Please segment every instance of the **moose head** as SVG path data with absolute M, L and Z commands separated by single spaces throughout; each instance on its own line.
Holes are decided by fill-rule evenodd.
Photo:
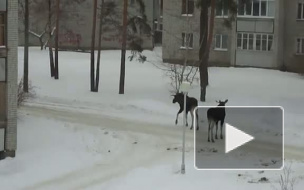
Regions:
M 226 101 L 220 101 L 222 100 L 216 101 L 218 104 L 218 106 L 225 106 L 225 105 L 228 101 L 228 99 L 224 100 Z

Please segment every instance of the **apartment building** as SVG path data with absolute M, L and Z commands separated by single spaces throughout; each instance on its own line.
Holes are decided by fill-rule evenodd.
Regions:
M 18 55 L 17 57 L 18 35 L 18 0 L 0 0 L 0 159 L 7 157 L 14 157 L 17 146 L 17 79 L 18 67 L 17 63 Z
M 59 47 L 65 49 L 80 49 L 85 50 L 90 49 L 91 43 L 91 35 L 93 11 L 93 0 L 87 0 L 79 4 L 75 2 L 61 7 L 63 13 L 59 23 L 60 27 L 59 34 Z M 102 36 L 102 44 L 101 42 L 102 49 L 120 49 L 121 47 L 122 38 L 119 36 L 117 36 L 117 28 L 106 27 L 106 29 L 104 28 Z M 32 12 L 31 13 L 30 26 L 30 30 L 40 35 L 44 30 L 48 18 L 47 9 L 45 15 L 41 16 L 41 12 L 39 16 Z M 155 16 L 154 1 L 148 0 L 144 0 L 145 6 L 145 13 L 147 16 L 148 22 L 151 28 L 153 28 L 153 21 Z M 153 49 L 154 45 L 153 37 L 146 35 L 142 35 L 144 49 Z M 138 5 L 135 0 L 128 0 L 128 13 L 133 16 L 138 13 Z M 123 5 L 124 1 L 120 0 L 107 0 L 104 2 L 115 2 L 117 6 L 116 11 L 117 9 L 118 21 L 121 14 L 121 23 L 122 21 L 122 15 Z M 24 29 L 23 22 L 19 22 L 19 45 L 23 46 L 24 42 Z M 30 45 L 35 46 L 39 46 L 40 44 L 39 39 L 33 35 L 30 35 Z M 99 18 L 97 21 L 97 32 L 99 27 Z M 101 0 L 98 0 L 98 6 L 102 5 L 101 4 Z M 48 40 L 47 39 L 47 35 L 45 35 L 44 41 Z M 98 38 L 96 38 L 96 43 L 97 45 Z M 41 2 L 46 0 L 37 0 Z M 48 6 L 46 1 L 46 7 Z M 22 16 L 19 17 L 22 19 Z
M 287 1 L 281 0 L 253 0 L 243 4 L 243 0 L 238 0 L 238 9 L 237 18 L 232 24 L 231 28 L 228 28 L 223 24 L 225 19 L 229 17 L 228 1 L 223 1 L 223 3 L 217 3 L 213 38 L 213 42 L 210 53 L 210 65 L 223 66 L 258 67 L 262 68 L 283 69 L 295 72 L 304 72 L 304 55 L 303 51 L 304 47 L 303 43 L 304 27 L 304 7 L 304 0 L 291 0 Z M 199 37 L 199 18 L 200 10 L 195 7 L 196 0 L 169 0 L 164 2 L 163 25 L 163 60 L 167 62 L 183 62 L 187 50 L 190 63 L 198 61 Z M 188 36 L 190 40 L 189 48 L 186 49 L 184 44 Z M 186 3 L 188 3 L 188 12 L 185 12 Z

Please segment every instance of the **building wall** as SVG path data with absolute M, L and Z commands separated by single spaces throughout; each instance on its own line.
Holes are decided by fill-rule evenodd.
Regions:
M 163 3 L 164 10 L 163 13 L 163 41 L 162 46 L 163 44 L 162 52 L 164 62 L 183 63 L 185 59 L 187 50 L 180 48 L 182 45 L 182 33 L 188 31 L 193 34 L 193 49 L 188 49 L 188 57 L 189 62 L 194 62 L 198 60 L 199 38 L 199 19 L 200 13 L 198 9 L 195 8 L 193 16 L 182 16 L 182 1 L 170 0 L 164 0 Z M 189 26 L 187 20 L 189 18 Z
M 18 39 L 18 0 L 9 0 L 7 1 L 6 40 L 6 47 L 2 47 L 0 50 L 0 55 L 1 59 L 0 63 L 6 67 L 4 72 L 5 76 L 3 81 L 3 76 L 0 82 L 0 96 L 1 94 L 0 103 L 0 122 L 1 122 L 0 126 L 3 132 L 3 125 L 4 127 L 4 152 L 0 152 L 0 158 L 8 156 L 15 157 L 15 151 L 17 148 L 17 82 L 18 66 L 17 62 L 18 57 L 17 53 Z
M 297 4 L 298 0 L 285 1 L 283 0 L 274 0 L 274 9 L 270 9 L 274 12 L 274 17 L 240 17 L 237 18 L 237 22 L 233 22 L 230 30 L 223 25 L 223 19 L 215 17 L 215 23 L 214 34 L 224 34 L 228 35 L 228 43 L 229 45 L 227 51 L 219 51 L 214 49 L 214 40 L 210 52 L 209 62 L 212 67 L 212 65 L 221 66 L 244 66 L 280 69 L 285 65 L 288 71 L 304 72 L 304 55 L 296 55 L 296 37 L 304 37 L 304 21 L 297 21 Z M 178 63 L 182 63 L 185 58 L 185 50 L 180 50 L 181 38 L 181 34 L 185 29 L 187 25 L 186 18 L 181 15 L 181 1 L 169 0 L 164 1 L 164 12 L 163 53 L 163 59 L 165 62 Z M 243 50 L 237 48 L 237 32 L 254 33 L 269 34 L 273 34 L 273 43 L 271 51 Z M 189 28 L 194 34 L 194 49 L 189 51 L 189 57 L 194 60 L 198 60 L 199 22 L 199 11 L 197 8 L 193 16 L 189 18 L 191 23 Z
M 62 18 L 60 22 L 59 46 L 62 48 L 75 49 L 90 49 L 91 43 L 91 34 L 92 22 L 93 12 L 92 14 L 93 6 L 93 0 L 88 0 L 83 3 L 79 5 L 75 4 L 67 7 L 63 10 L 66 13 L 68 13 L 68 17 Z M 117 30 L 116 28 L 115 30 L 106 32 L 106 31 L 103 32 L 102 41 L 102 49 L 121 49 L 121 38 L 116 36 Z M 144 0 L 146 7 L 146 14 L 151 27 L 152 27 L 153 15 L 153 1 L 149 0 Z M 30 29 L 37 31 L 43 31 L 44 26 L 42 25 L 47 22 L 38 22 L 32 21 Z M 143 46 L 146 49 L 153 49 L 152 37 L 143 37 L 144 41 Z M 19 28 L 21 28 L 19 35 L 20 36 L 19 45 L 23 45 L 24 41 L 24 34 L 22 31 L 23 25 L 21 22 Z M 30 40 L 31 45 L 39 46 L 39 40 L 31 35 Z M 123 8 L 123 1 L 119 0 L 115 0 L 121 12 Z M 136 9 L 129 5 L 128 11 L 132 13 Z M 97 20 L 97 32 L 99 27 L 99 20 Z M 99 6 L 102 0 L 98 0 Z M 33 21 L 35 16 L 32 12 Z M 96 39 L 96 45 L 98 40 L 97 34 Z M 129 0 L 129 4 L 131 1 Z
M 304 73 L 304 55 L 297 55 L 296 52 L 296 38 L 299 37 L 304 37 L 304 22 L 303 20 L 299 21 L 297 21 L 297 0 L 290 0 L 284 2 L 285 15 L 284 36 L 284 63 L 288 71 L 299 72 Z

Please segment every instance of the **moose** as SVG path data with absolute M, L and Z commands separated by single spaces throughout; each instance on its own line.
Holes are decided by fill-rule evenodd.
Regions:
M 198 102 L 196 98 L 192 97 L 186 96 L 186 126 L 188 126 L 187 115 L 190 110 L 192 120 L 192 124 L 190 130 L 194 129 L 193 128 L 194 118 L 194 113 L 195 109 L 198 105 Z M 184 110 L 184 94 L 182 93 L 177 93 L 174 95 L 172 95 L 174 98 L 172 102 L 172 103 L 176 103 L 177 102 L 179 104 L 180 108 L 176 116 L 175 124 L 177 125 L 178 123 L 178 118 L 179 114 L 183 112 Z M 197 125 L 196 130 L 199 130 L 198 121 L 198 115 L 196 110 Z
M 217 107 L 213 108 L 209 108 L 207 111 L 207 117 L 209 126 L 208 129 L 208 142 L 210 142 L 210 132 L 211 134 L 211 141 L 214 142 L 213 134 L 213 130 L 215 124 L 216 126 L 216 130 L 215 139 L 219 139 L 217 137 L 218 126 L 218 122 L 220 122 L 221 126 L 221 133 L 220 138 L 223 139 L 223 136 L 222 131 L 225 118 L 226 114 L 225 109 L 225 105 L 228 101 L 228 99 L 224 100 L 226 101 L 217 101 L 215 102 L 219 103 Z

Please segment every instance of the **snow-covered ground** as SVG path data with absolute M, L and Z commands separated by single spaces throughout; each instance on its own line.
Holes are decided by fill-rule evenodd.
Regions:
M 180 175 L 181 147 L 181 117 L 179 126 L 174 125 L 175 116 L 179 106 L 172 103 L 169 81 L 165 76 L 163 71 L 150 63 L 127 62 L 126 69 L 126 82 L 125 95 L 118 95 L 120 56 L 120 51 L 102 51 L 100 90 L 96 93 L 89 92 L 89 54 L 82 53 L 64 52 L 59 53 L 60 62 L 59 71 L 60 79 L 56 81 L 49 76 L 48 51 L 41 51 L 37 48 L 30 48 L 30 79 L 38 96 L 19 110 L 18 129 L 18 149 L 16 158 L 0 161 L 0 187 L 6 190 L 13 189 L 107 189 L 111 190 L 120 189 L 224 189 L 273 189 L 278 186 L 278 181 L 281 171 L 267 171 L 263 172 L 253 171 L 196 171 L 193 167 L 193 131 L 187 131 L 186 156 L 186 175 Z M 304 189 L 304 155 L 303 151 L 304 123 L 304 100 L 304 90 L 303 79 L 300 75 L 269 70 L 246 68 L 209 68 L 210 84 L 207 90 L 207 102 L 199 104 L 205 106 L 216 105 L 215 100 L 222 99 L 229 99 L 228 106 L 242 106 L 246 105 L 255 106 L 283 106 L 285 110 L 285 147 L 286 165 L 292 164 L 293 176 L 298 180 L 294 189 Z M 160 48 L 154 52 L 146 51 L 147 59 L 155 63 L 160 61 L 159 54 Z M 19 78 L 22 77 L 23 48 L 19 48 Z M 189 95 L 199 98 L 199 85 L 195 83 Z M 257 182 L 263 177 L 267 177 L 271 181 L 264 183 Z M 206 132 L 206 128 L 201 127 L 202 133 Z

